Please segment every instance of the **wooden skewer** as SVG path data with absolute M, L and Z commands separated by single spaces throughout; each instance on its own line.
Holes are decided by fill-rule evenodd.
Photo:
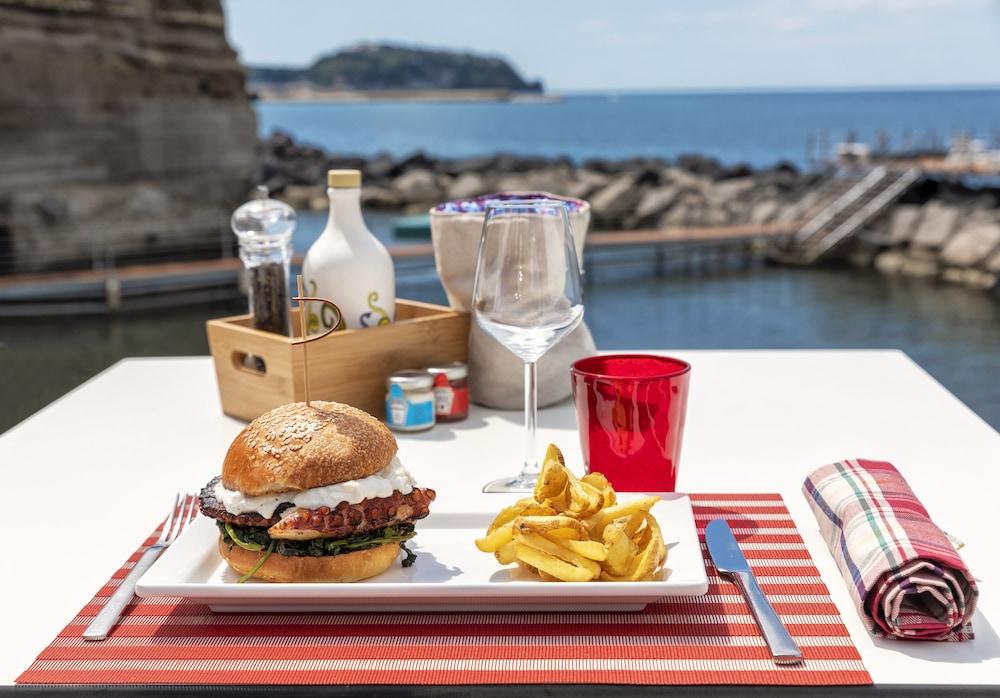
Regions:
M 305 405 L 311 406 L 309 387 L 310 382 L 307 349 L 306 345 L 310 342 L 322 339 L 333 332 L 345 329 L 345 325 L 341 311 L 336 305 L 327 299 L 305 295 L 302 275 L 297 275 L 297 283 L 298 295 L 291 299 L 298 302 L 299 312 L 300 338 L 292 340 L 292 344 L 302 344 L 302 357 Z M 308 336 L 308 313 L 305 304 L 310 301 L 320 303 L 333 309 L 337 322 L 318 335 Z
M 309 372 L 307 356 L 308 337 L 307 333 L 308 327 L 308 322 L 305 297 L 303 277 L 300 273 L 297 277 L 297 284 L 299 300 L 299 319 L 302 349 L 302 354 L 304 385 L 304 394 L 306 406 L 310 406 L 309 382 Z

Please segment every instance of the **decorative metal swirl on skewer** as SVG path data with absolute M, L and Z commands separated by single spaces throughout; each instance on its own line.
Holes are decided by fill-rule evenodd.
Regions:
M 300 337 L 291 341 L 294 345 L 302 344 L 302 356 L 305 404 L 311 407 L 309 389 L 309 372 L 307 352 L 307 346 L 309 342 L 319 340 L 336 331 L 342 330 L 346 327 L 341 310 L 336 304 L 327 299 L 305 295 L 302 275 L 297 275 L 297 281 L 298 295 L 292 298 L 299 303 L 299 311 Z M 336 321 L 327 330 L 320 334 L 312 336 L 308 336 L 308 323 L 306 301 L 321 303 L 330 307 L 335 311 Z

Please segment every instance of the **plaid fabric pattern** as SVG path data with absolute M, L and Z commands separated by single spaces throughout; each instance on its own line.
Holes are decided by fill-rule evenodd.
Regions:
M 974 579 L 944 532 L 932 522 L 927 512 L 898 470 L 887 461 L 847 460 L 819 468 L 806 478 L 803 491 L 816 517 L 822 534 L 851 592 L 857 608 L 876 636 L 888 638 L 949 641 L 972 639 L 971 619 L 975 611 L 978 592 Z
M 204 604 L 167 597 L 134 598 L 106 642 L 85 642 L 80 635 L 139 557 L 140 548 L 18 679 L 19 684 L 137 685 L 142 684 L 425 684 L 606 684 L 867 685 L 872 682 L 779 494 L 693 494 L 694 515 L 710 584 L 705 596 L 666 598 L 639 612 L 377 613 L 212 613 Z M 719 576 L 705 550 L 704 526 L 719 517 L 731 525 L 761 586 L 805 655 L 804 663 L 776 667 L 746 603 L 730 581 Z

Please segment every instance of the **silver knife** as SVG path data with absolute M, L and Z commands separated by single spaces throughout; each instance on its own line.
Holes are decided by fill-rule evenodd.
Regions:
M 770 650 L 774 663 L 781 665 L 802 662 L 802 653 L 759 586 L 727 522 L 722 519 L 714 519 L 706 527 L 706 543 L 714 564 L 720 573 L 731 578 L 740 590 L 747 602 Z

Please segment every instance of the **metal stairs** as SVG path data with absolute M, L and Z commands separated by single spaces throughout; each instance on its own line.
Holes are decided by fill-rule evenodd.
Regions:
M 883 166 L 878 166 L 869 170 L 837 179 L 841 183 L 830 185 L 833 196 L 829 197 L 825 206 L 810 210 L 807 219 L 790 238 L 783 249 L 775 257 L 777 261 L 788 264 L 805 265 L 814 263 L 844 241 L 853 236 L 866 224 L 883 212 L 903 195 L 921 176 L 921 169 L 891 170 Z

